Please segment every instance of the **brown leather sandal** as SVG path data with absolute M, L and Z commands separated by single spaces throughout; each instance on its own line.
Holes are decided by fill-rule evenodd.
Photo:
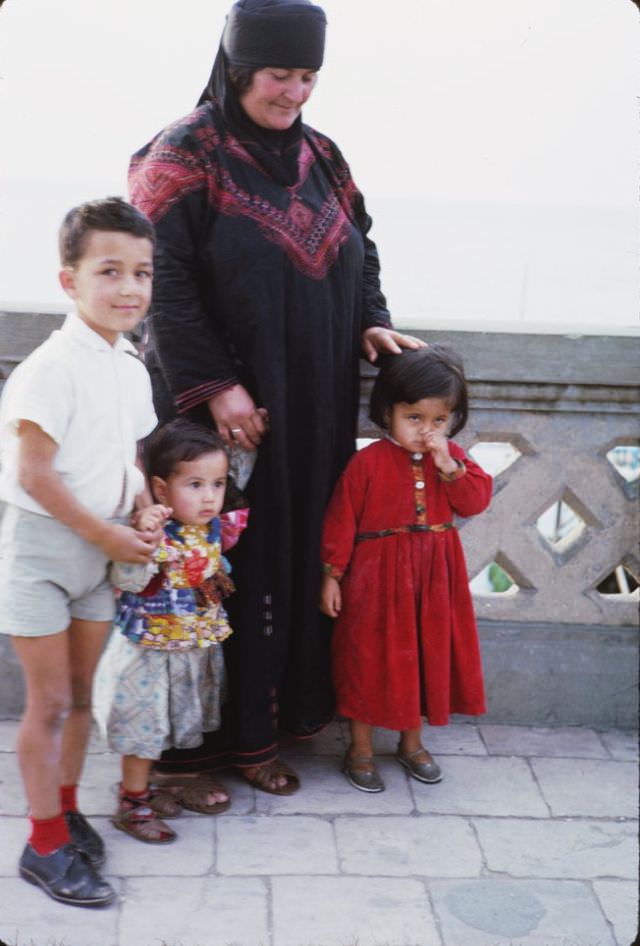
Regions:
M 149 793 L 144 798 L 133 798 L 121 792 L 118 808 L 111 820 L 114 826 L 142 842 L 153 844 L 163 844 L 173 842 L 177 836 L 175 832 L 161 820 L 157 818 L 155 813 L 149 805 Z
M 152 784 L 150 790 L 148 803 L 154 812 L 163 818 L 172 819 L 179 817 L 182 814 L 183 808 L 171 793 L 157 786 Z
M 154 776 L 153 783 L 153 795 L 149 805 L 157 812 L 165 817 L 176 817 L 168 812 L 172 802 L 180 808 L 203 814 L 217 814 L 226 811 L 230 806 L 231 802 L 229 798 L 223 801 L 210 804 L 207 800 L 211 792 L 228 794 L 226 788 L 212 776 L 207 774 L 201 774 L 194 776 L 165 774 L 161 776 Z
M 255 774 L 251 777 L 241 768 L 240 772 L 246 781 L 256 788 L 271 794 L 286 796 L 295 793 L 300 787 L 300 780 L 293 769 L 281 759 L 277 759 L 256 768 Z M 288 782 L 283 786 L 275 786 L 271 783 L 284 776 Z

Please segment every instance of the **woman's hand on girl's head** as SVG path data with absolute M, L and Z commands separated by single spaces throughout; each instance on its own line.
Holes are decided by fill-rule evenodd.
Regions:
M 332 618 L 338 618 L 341 608 L 341 590 L 340 585 L 337 579 L 329 575 L 323 575 L 321 584 L 319 608 L 326 615 Z
M 260 444 L 268 432 L 268 415 L 265 408 L 257 408 L 252 398 L 242 385 L 234 385 L 208 400 L 208 407 L 219 434 L 230 447 L 236 444 L 248 450 L 253 449 Z
M 410 336 L 382 326 L 374 326 L 365 330 L 362 335 L 362 351 L 365 358 L 372 363 L 376 362 L 379 354 L 400 354 L 403 349 L 417 349 L 427 347 L 427 343 L 416 337 Z

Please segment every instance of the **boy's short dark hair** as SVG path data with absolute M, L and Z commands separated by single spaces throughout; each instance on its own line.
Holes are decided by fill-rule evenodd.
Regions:
M 118 197 L 109 197 L 105 199 L 86 202 L 73 208 L 66 214 L 59 231 L 59 252 L 62 266 L 74 267 L 80 261 L 85 252 L 88 236 L 92 231 L 114 232 L 124 232 L 136 237 L 146 238 L 155 244 L 155 231 L 152 223 L 143 213 L 126 201 Z
M 157 476 L 164 480 L 168 479 L 179 463 L 192 461 L 207 453 L 221 451 L 229 458 L 228 448 L 218 433 L 212 429 L 184 418 L 177 418 L 154 431 L 146 449 L 146 465 L 149 476 Z
M 380 356 L 380 370 L 375 380 L 370 401 L 370 418 L 380 427 L 384 429 L 388 426 L 388 417 L 393 404 L 402 402 L 412 404 L 425 398 L 440 398 L 452 404 L 453 421 L 448 434 L 452 437 L 465 426 L 468 416 L 468 394 L 462 359 L 455 351 L 443 345 L 432 343 L 428 347 L 415 350 L 406 349 L 400 354 Z

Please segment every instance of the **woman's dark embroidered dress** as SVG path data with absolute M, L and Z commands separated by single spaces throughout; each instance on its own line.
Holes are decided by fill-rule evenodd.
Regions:
M 265 165 L 232 134 L 216 102 L 208 102 L 170 126 L 133 157 L 130 172 L 131 200 L 155 222 L 157 238 L 149 363 L 160 413 L 191 410 L 195 416 L 208 417 L 205 401 L 237 380 L 268 413 L 271 425 L 246 492 L 251 509 L 248 528 L 232 558 L 237 591 L 227 609 L 235 632 L 227 649 L 232 696 L 234 761 L 248 765 L 276 757 L 275 708 L 279 699 L 281 724 L 300 733 L 312 732 L 329 719 L 333 709 L 329 663 L 330 626 L 317 610 L 320 569 L 319 550 L 323 513 L 336 480 L 353 451 L 357 420 L 361 333 L 370 326 L 391 324 L 380 286 L 376 247 L 366 236 L 371 223 L 344 159 L 331 141 L 305 125 L 294 147 L 298 148 L 298 178 L 290 187 L 276 180 Z

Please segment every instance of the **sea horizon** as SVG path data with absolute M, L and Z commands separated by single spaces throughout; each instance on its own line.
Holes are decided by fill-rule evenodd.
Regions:
M 465 203 L 376 196 L 366 202 L 374 223 L 369 236 L 376 242 L 381 262 L 381 281 L 395 325 L 405 328 L 427 328 L 444 324 L 463 330 L 557 331 L 561 330 L 592 333 L 600 329 L 626 334 L 639 327 L 638 302 L 640 287 L 639 214 L 637 208 Z M 57 282 L 57 226 L 67 208 L 96 194 L 96 187 L 55 188 L 17 182 L 5 189 L 0 210 L 0 311 L 64 312 L 70 304 Z M 37 212 L 41 225 L 34 233 L 33 222 Z

